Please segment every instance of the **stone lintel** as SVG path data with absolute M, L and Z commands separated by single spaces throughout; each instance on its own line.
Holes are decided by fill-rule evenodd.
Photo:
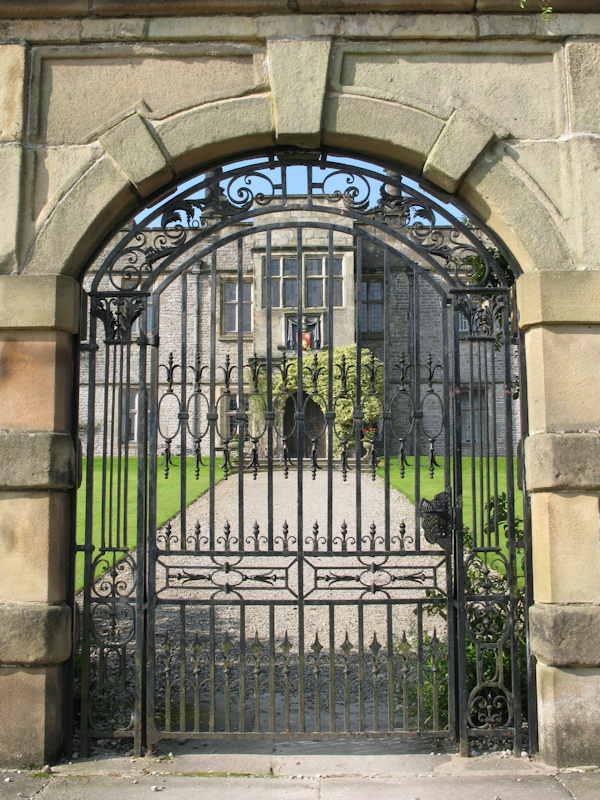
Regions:
M 429 154 L 423 170 L 423 176 L 452 194 L 457 188 L 462 178 L 492 139 L 494 135 L 493 130 L 468 114 L 457 109 L 452 114 L 446 123 L 438 139 Z
M 583 490 L 600 491 L 600 433 L 543 433 L 528 437 L 525 441 L 525 456 L 527 487 L 529 491 Z
M 522 274 L 517 280 L 517 299 L 519 314 L 519 325 L 522 329 L 541 324 L 600 324 L 600 270 L 562 270 Z
M 72 438 L 69 434 L 40 432 L 36 433 L 19 433 L 0 433 L 0 490 L 55 489 L 70 489 L 76 486 L 76 464 L 75 451 Z
M 76 333 L 79 325 L 80 297 L 80 287 L 77 281 L 66 276 L 56 275 L 0 275 L 0 329 L 53 329 Z
M 69 658 L 71 650 L 71 609 L 67 604 L 51 605 L 44 603 L 0 603 L 0 665 L 13 665 L 42 666 L 62 663 Z
M 276 39 L 267 41 L 267 54 L 273 102 L 276 137 L 278 144 L 289 144 L 307 148 L 318 147 L 321 141 L 323 111 L 331 45 L 331 39 Z
M 100 137 L 100 142 L 132 182 L 141 197 L 146 197 L 172 180 L 173 176 L 171 168 L 145 120 L 136 112 L 126 118 L 110 129 Z
M 592 604 L 534 604 L 529 611 L 529 632 L 531 649 L 538 660 L 548 666 L 563 667 L 600 666 L 600 606 Z

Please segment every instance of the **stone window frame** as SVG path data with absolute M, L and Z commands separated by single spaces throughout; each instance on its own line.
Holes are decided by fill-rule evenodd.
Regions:
M 231 285 L 236 286 L 236 297 L 237 295 L 237 277 L 233 278 L 228 278 L 222 277 L 220 283 L 220 310 L 219 333 L 220 338 L 224 340 L 237 340 L 238 335 L 237 326 L 237 296 L 235 301 L 226 301 L 225 296 L 226 286 Z M 250 329 L 242 331 L 242 339 L 247 340 L 252 338 L 254 330 L 254 302 L 255 296 L 253 278 L 244 276 L 242 283 L 244 288 L 250 286 L 250 301 L 243 300 L 244 305 L 248 304 L 250 308 Z M 236 308 L 235 318 L 236 330 L 226 330 L 225 325 L 225 309 L 226 305 L 230 305 Z
M 302 253 L 303 265 L 302 276 L 303 298 L 303 308 L 313 311 L 327 310 L 328 306 L 327 302 L 316 305 L 308 305 L 308 286 L 310 281 L 322 281 L 322 299 L 327 300 L 327 283 L 328 279 L 326 266 L 328 258 L 326 253 L 322 254 L 317 251 L 306 251 Z M 273 283 L 279 283 L 278 304 L 272 304 L 272 309 L 280 311 L 297 307 L 297 300 L 292 304 L 284 305 L 285 293 L 284 288 L 286 281 L 296 285 L 298 274 L 286 276 L 284 263 L 286 259 L 297 261 L 297 256 L 286 253 L 276 254 L 271 253 L 271 264 L 278 261 L 280 266 L 278 272 L 271 275 L 273 293 Z M 335 255 L 333 260 L 334 264 L 334 308 L 345 308 L 345 283 L 344 279 L 345 263 L 345 255 Z M 324 266 L 320 275 L 308 275 L 307 264 L 308 259 L 320 259 Z M 267 297 L 266 288 L 266 256 L 262 256 L 262 307 L 266 308 Z M 336 303 L 335 290 L 336 281 L 341 285 L 341 302 Z M 336 275 L 335 268 L 336 262 L 340 262 L 340 273 Z
M 371 274 L 363 274 L 361 281 L 361 295 L 360 299 L 361 307 L 360 319 L 361 329 L 361 337 L 368 339 L 380 339 L 384 337 L 384 292 L 383 287 L 384 281 L 384 277 L 382 273 L 373 273 Z M 381 298 L 371 301 L 370 294 L 370 289 L 368 289 L 366 302 L 363 296 L 363 285 L 372 283 L 378 283 L 381 287 Z M 371 330 L 371 319 L 370 308 L 373 306 L 381 306 L 381 330 Z M 367 308 L 367 329 L 363 329 L 363 307 Z

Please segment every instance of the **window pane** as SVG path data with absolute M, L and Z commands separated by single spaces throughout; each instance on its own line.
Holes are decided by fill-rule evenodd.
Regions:
M 333 306 L 343 306 L 343 281 L 340 279 L 334 279 L 333 286 Z
M 369 281 L 369 287 L 370 299 L 375 301 L 383 299 L 383 284 L 379 281 Z
M 271 259 L 271 275 L 279 275 L 280 273 L 280 269 L 281 263 L 279 258 L 275 258 L 277 259 Z
M 368 295 L 367 292 L 368 287 L 367 283 L 363 281 L 361 285 L 361 300 L 366 303 Z
M 323 274 L 323 262 L 322 258 L 306 258 L 306 276 L 317 276 Z
M 368 332 L 368 307 L 364 302 L 361 307 L 361 332 Z
M 333 258 L 333 272 L 334 276 L 341 276 L 343 273 L 342 267 L 343 265 L 343 260 L 339 258 Z
M 284 291 L 283 306 L 297 306 L 297 285 L 295 280 L 284 280 Z
M 323 284 L 321 279 L 312 279 L 307 282 L 307 306 L 311 307 L 322 306 L 323 304 Z
M 284 258 L 284 275 L 289 276 L 297 276 L 297 258 Z
M 252 316 L 251 311 L 251 304 L 243 304 L 243 332 L 249 332 L 252 330 L 251 319 Z
M 271 292 L 272 302 L 271 300 L 272 307 L 276 308 L 280 307 L 280 294 L 279 279 L 272 279 L 271 288 Z
M 379 333 L 383 332 L 383 308 L 382 304 L 375 304 L 370 306 L 370 332 L 375 333 Z
M 237 328 L 236 322 L 237 314 L 237 305 L 226 305 L 224 309 L 224 326 L 223 328 L 224 332 L 236 332 Z
M 252 284 L 245 282 L 243 285 L 243 302 L 250 302 L 252 298 Z
M 224 299 L 225 303 L 236 303 L 237 288 L 236 284 L 232 282 L 227 282 L 223 284 L 224 288 Z

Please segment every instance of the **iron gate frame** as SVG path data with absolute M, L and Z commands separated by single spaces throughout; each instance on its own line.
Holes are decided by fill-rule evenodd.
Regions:
M 309 181 L 306 203 L 289 202 L 284 181 L 281 186 L 281 206 L 270 205 L 271 199 L 248 190 L 237 204 L 222 191 L 223 173 L 207 170 L 202 173 L 205 177 L 171 201 L 167 192 L 163 192 L 161 198 L 168 198 L 157 211 L 155 201 L 145 206 L 152 211 L 125 236 L 105 259 L 93 282 L 90 293 L 89 341 L 81 347 L 89 352 L 89 364 L 90 376 L 95 375 L 95 356 L 97 349 L 97 319 L 105 325 L 106 347 L 113 346 L 116 352 L 118 347 L 130 349 L 135 346 L 139 352 L 138 413 L 138 504 L 136 550 L 135 632 L 135 672 L 133 717 L 132 726 L 122 735 L 133 736 L 136 752 L 140 752 L 143 746 L 165 736 L 166 731 L 157 732 L 153 725 L 153 693 L 148 687 L 153 686 L 152 675 L 154 669 L 152 615 L 148 616 L 153 600 L 153 572 L 156 561 L 156 544 L 155 535 L 148 536 L 148 532 L 156 532 L 156 507 L 149 498 L 156 498 L 156 480 L 158 417 L 158 363 L 157 359 L 159 326 L 158 314 L 154 313 L 150 330 L 146 329 L 146 311 L 150 297 L 156 298 L 173 282 L 190 270 L 192 263 L 208 256 L 212 258 L 211 274 L 213 302 L 216 297 L 215 281 L 216 277 L 215 257 L 217 249 L 244 236 L 260 232 L 267 233 L 267 263 L 270 263 L 270 232 L 282 228 L 294 227 L 297 231 L 297 257 L 301 264 L 302 240 L 301 230 L 305 227 L 329 230 L 328 260 L 330 265 L 327 281 L 329 304 L 328 323 L 331 343 L 333 339 L 332 272 L 333 232 L 345 233 L 360 241 L 372 241 L 384 249 L 386 265 L 384 271 L 389 277 L 389 253 L 398 253 L 392 245 L 365 231 L 335 223 L 320 223 L 310 219 L 311 214 L 325 211 L 329 214 L 349 218 L 352 222 L 366 224 L 372 229 L 417 252 L 449 286 L 447 298 L 453 321 L 452 335 L 454 386 L 460 387 L 459 313 L 463 313 L 469 320 L 469 340 L 482 339 L 489 343 L 494 343 L 497 334 L 494 328 L 497 319 L 501 319 L 501 335 L 504 342 L 504 368 L 505 380 L 511 376 L 510 349 L 509 289 L 504 274 L 483 244 L 467 226 L 448 213 L 438 201 L 450 203 L 464 213 L 467 219 L 473 220 L 473 215 L 452 197 L 448 196 L 422 179 L 392 165 L 376 163 L 387 171 L 384 182 L 381 174 L 364 168 L 365 158 L 360 156 L 363 166 L 350 168 L 336 161 L 330 161 L 329 157 L 356 159 L 356 154 L 330 153 L 307 154 L 302 152 L 274 150 L 262 154 L 268 161 L 251 167 L 243 166 L 225 173 L 230 186 L 240 177 L 245 178 L 269 167 L 279 167 L 283 176 L 287 168 L 293 165 L 301 165 L 310 176 L 316 168 L 337 168 L 340 174 L 364 177 L 379 181 L 381 185 L 379 203 L 374 207 L 359 197 L 353 185 L 344 192 L 338 191 L 333 195 L 325 195 L 325 177 L 322 183 Z M 461 418 L 460 391 L 454 403 L 453 433 L 454 437 L 452 475 L 446 481 L 446 489 L 454 496 L 449 499 L 435 498 L 439 507 L 424 502 L 416 510 L 418 528 L 420 512 L 426 520 L 428 515 L 438 529 L 437 534 L 430 528 L 432 536 L 441 542 L 453 559 L 453 568 L 447 571 L 449 588 L 453 583 L 453 590 L 447 592 L 448 619 L 456 620 L 456 634 L 449 637 L 450 647 L 456 650 L 452 660 L 456 665 L 456 690 L 451 680 L 450 695 L 456 691 L 456 713 L 452 699 L 450 704 L 449 735 L 459 740 L 462 754 L 467 754 L 469 736 L 490 734 L 490 728 L 469 727 L 469 709 L 473 699 L 467 696 L 466 651 L 457 644 L 466 641 L 469 635 L 466 609 L 469 602 L 474 604 L 483 599 L 475 595 L 469 596 L 465 582 L 465 555 L 463 551 Z M 82 683 L 84 688 L 82 707 L 82 736 L 85 748 L 90 735 L 96 735 L 87 725 L 91 687 L 90 658 L 93 625 L 92 590 L 94 583 L 94 562 L 98 563 L 98 557 L 93 558 L 92 525 L 93 473 L 95 406 L 95 387 L 93 377 L 89 383 L 88 420 L 88 460 L 86 530 L 86 544 L 76 546 L 76 551 L 85 553 L 85 576 L 82 642 L 83 660 Z M 243 219 L 290 210 L 307 212 L 307 221 L 257 224 L 242 234 L 228 234 L 209 244 L 182 263 L 164 279 L 157 293 L 156 285 L 169 266 L 201 239 L 218 236 L 226 228 Z M 222 218 L 197 235 L 188 238 L 176 228 L 176 236 L 168 227 L 173 221 L 173 213 L 190 213 L 189 199 L 200 189 L 204 189 L 213 207 Z M 507 603 L 507 621 L 514 616 L 516 581 L 516 552 L 512 460 L 512 454 L 507 453 L 511 474 L 507 479 L 507 496 L 509 558 L 507 562 L 507 589 L 503 597 L 495 598 L 487 592 L 487 602 L 501 601 Z M 519 680 L 514 626 L 510 623 L 513 707 L 508 712 L 508 722 L 500 727 L 503 734 L 512 733 L 516 750 L 520 751 L 522 744 Z M 460 256 L 446 248 L 445 252 L 435 244 L 436 214 L 446 219 L 463 238 L 460 242 L 458 235 L 455 241 L 457 251 L 463 251 Z M 398 197 L 387 193 L 391 186 L 408 198 L 408 217 L 405 225 L 406 235 L 385 224 L 385 210 L 394 208 L 397 214 L 399 204 Z M 148 247 L 144 253 L 144 242 L 138 246 L 136 238 L 144 239 L 144 225 L 161 215 L 166 221 L 159 230 L 166 244 L 162 255 Z M 483 261 L 485 276 L 494 275 L 497 283 L 492 287 L 475 283 L 465 284 L 459 274 L 475 255 Z M 488 227 L 475 220 L 477 226 L 499 251 L 505 253 L 508 262 L 516 275 L 518 265 Z M 119 266 L 119 261 L 130 254 L 134 250 L 144 254 L 148 276 L 137 266 Z M 302 459 L 301 454 L 302 420 L 298 418 L 298 461 L 299 528 L 301 528 Z M 505 409 L 506 441 L 512 442 L 512 410 L 509 384 L 507 384 Z M 411 207 L 416 206 L 429 212 L 429 226 L 418 228 L 418 223 L 410 222 Z M 298 290 L 297 324 L 299 331 L 303 314 L 301 269 L 298 273 Z M 360 303 L 355 299 L 357 358 L 360 364 Z M 214 476 L 216 422 L 210 426 L 210 464 Z M 243 362 L 241 324 L 242 304 L 238 302 L 238 364 Z M 402 258 L 416 274 L 431 282 L 427 272 L 401 252 Z M 135 286 L 123 290 L 114 283 L 119 275 L 134 276 Z M 389 437 L 385 436 L 386 441 L 384 458 L 387 486 L 389 482 L 390 457 L 387 442 Z M 442 324 L 444 354 L 447 362 L 449 346 L 447 326 Z M 271 347 L 270 325 L 271 303 L 267 302 L 267 348 Z M 238 438 L 238 469 L 243 472 L 243 440 Z M 440 257 L 455 265 L 454 277 L 439 264 Z M 125 606 L 131 603 L 129 597 L 117 599 L 113 594 L 109 603 Z M 211 311 L 211 337 L 216 336 L 216 306 Z M 103 277 L 108 277 L 115 290 L 102 291 L 100 287 Z M 214 380 L 211 380 L 211 397 L 209 413 L 215 415 L 214 392 Z M 383 303 L 387 310 L 387 319 L 384 340 L 389 343 L 389 303 Z M 266 269 L 267 298 L 271 298 L 270 270 Z M 273 425 L 267 425 L 270 454 L 272 452 Z M 140 331 L 134 339 L 131 327 L 135 320 L 139 320 Z M 318 198 L 341 205 L 337 208 L 315 202 Z M 298 351 L 298 372 L 302 373 L 302 347 Z M 246 415 L 238 409 L 238 425 L 244 425 Z M 418 335 L 415 339 L 415 363 L 419 364 Z M 449 471 L 450 453 L 444 452 L 445 471 Z M 360 441 L 362 431 L 355 422 L 356 445 Z M 474 296 L 486 299 L 487 304 L 480 301 L 475 304 L 467 301 Z M 356 287 L 360 286 L 360 257 L 356 275 Z M 243 394 L 243 378 L 238 370 L 239 391 Z M 242 278 L 241 269 L 238 265 L 238 299 Z M 332 448 L 328 447 L 328 469 L 331 470 Z M 105 730 L 97 735 L 119 735 L 114 728 L 111 734 Z M 434 243 L 426 247 L 424 243 L 428 235 Z M 327 421 L 330 440 L 333 421 Z M 304 544 L 299 535 L 298 548 L 302 552 Z M 182 338 L 185 339 L 185 318 L 182 322 Z M 419 189 L 406 184 L 406 180 L 415 182 Z M 301 724 L 297 735 L 306 736 Z M 450 449 L 450 437 L 445 435 L 446 446 Z M 269 545 L 273 544 L 273 530 L 269 534 Z M 449 416 L 451 404 L 446 404 L 445 413 Z M 208 200 L 200 209 L 203 213 L 209 205 Z M 493 716 L 494 709 L 487 708 L 488 717 Z M 185 498 L 185 481 L 182 487 L 182 498 Z M 421 456 L 417 446 L 415 460 Z M 406 731 L 394 731 L 394 735 L 400 735 Z M 273 736 L 273 731 L 267 731 L 264 735 Z M 328 538 L 331 544 L 331 522 Z M 389 540 L 389 524 L 385 533 Z M 314 188 L 323 190 L 319 196 Z M 358 551 L 361 541 L 357 534 Z M 179 412 L 185 405 L 185 395 Z M 268 470 L 272 470 L 272 455 Z M 117 566 L 113 558 L 113 573 Z M 214 376 L 215 368 L 214 362 L 211 369 Z M 103 454 L 106 458 L 106 440 Z M 473 387 L 473 375 L 469 384 Z M 360 492 L 356 501 L 360 504 Z M 299 397 L 303 389 L 299 386 Z M 185 446 L 185 432 L 182 439 Z M 185 427 L 181 422 L 182 433 Z M 498 497 L 497 487 L 494 496 Z

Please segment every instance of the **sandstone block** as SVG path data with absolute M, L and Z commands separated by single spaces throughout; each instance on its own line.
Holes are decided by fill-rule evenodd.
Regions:
M 564 269 L 572 266 L 572 258 L 548 211 L 526 185 L 510 168 L 510 163 L 487 157 L 479 160 L 473 169 L 465 176 L 457 195 L 464 202 L 501 237 L 514 254 L 523 271 Z
M 12 492 L 2 491 L 0 495 L 0 602 L 22 602 L 61 603 L 66 599 L 70 530 L 69 523 L 71 498 L 66 492 Z
M 568 271 L 527 273 L 520 276 L 517 280 L 517 300 L 519 312 L 519 327 L 525 329 L 533 325 L 585 323 L 600 324 L 600 270 L 566 270 Z
M 455 110 L 449 119 L 429 154 L 423 170 L 423 176 L 434 182 L 445 190 L 451 193 L 455 191 L 461 179 L 491 140 L 494 134 L 490 128 L 462 111 Z
M 26 48 L 21 44 L 0 45 L 0 75 L 2 79 L 0 83 L 0 142 L 19 140 L 23 132 L 26 53 Z
M 442 130 L 443 121 L 416 109 L 393 103 L 350 95 L 330 95 L 325 103 L 323 143 L 358 150 L 392 160 L 398 160 L 412 168 L 421 169 L 432 146 Z
M 26 11 L 22 3 L 15 3 L 14 0 L 0 0 L 0 18 L 15 18 L 30 17 L 34 18 L 55 17 L 79 17 L 88 15 L 88 0 L 52 0 L 52 3 L 47 0 L 27 0 Z
M 534 589 L 535 603 L 600 603 L 600 583 L 597 578 L 600 573 L 600 533 L 599 502 L 598 493 L 562 492 L 536 492 L 531 495 L 533 551 Z
M 176 173 L 182 173 L 192 168 L 202 161 L 224 157 L 240 149 L 256 149 L 273 145 L 275 140 L 270 95 L 263 94 L 208 104 L 174 116 L 155 124 L 155 128 L 170 156 L 171 162 Z
M 134 208 L 139 201 L 127 176 L 109 157 L 105 156 L 95 163 L 65 197 L 60 200 L 54 210 L 51 218 L 38 237 L 27 267 L 27 272 L 33 274 L 58 273 L 75 277 L 87 267 L 87 260 L 118 221 Z
M 547 666 L 561 667 L 600 666 L 600 606 L 589 604 L 571 604 L 567 605 L 547 604 L 535 604 L 529 610 L 529 626 L 530 646 L 538 661 Z
M 570 103 L 571 125 L 575 132 L 600 133 L 600 110 L 594 99 L 600 92 L 600 42 L 594 41 L 573 41 L 566 44 L 567 66 L 569 77 L 568 87 Z
M 572 325 L 562 324 L 558 325 L 531 327 L 525 334 L 529 419 L 529 431 L 533 434 L 548 432 L 581 432 L 598 430 L 600 415 L 600 371 L 593 366 L 600 362 L 600 325 Z M 581 301 L 584 308 L 587 301 Z
M 172 179 L 172 173 L 169 165 L 157 142 L 154 138 L 147 124 L 139 114 L 135 113 L 107 131 L 99 140 L 111 156 L 127 175 L 142 197 L 148 196 Z
M 530 491 L 559 490 L 600 490 L 600 433 L 546 433 L 527 437 L 525 441 L 525 458 L 527 481 L 527 487 Z
M 61 331 L 38 331 L 19 330 L 0 332 L 0 431 L 59 431 L 66 432 L 70 431 L 73 376 L 73 360 L 72 341 L 70 335 Z
M 49 667 L 19 668 L 0 667 L 0 761 L 4 766 L 23 767 L 32 764 L 40 766 L 49 763 L 55 763 L 61 752 L 65 734 L 64 719 L 65 670 L 63 664 Z
M 555 56 L 556 44 L 544 44 L 533 59 L 531 53 L 487 51 L 478 46 L 472 49 L 469 43 L 450 43 L 447 47 L 428 50 L 406 43 L 362 43 L 345 45 L 339 71 L 339 86 L 333 86 L 337 91 L 375 97 L 418 109 L 447 120 L 456 108 L 486 121 L 497 134 L 509 132 L 516 138 L 555 138 L 565 130 L 564 103 L 557 79 Z
M 60 433 L 0 433 L 0 490 L 55 489 L 67 489 L 74 488 L 76 480 L 75 452 L 72 439 L 68 434 Z
M 264 86 L 264 75 L 256 67 L 254 46 L 203 45 L 190 50 L 178 45 L 166 44 L 161 54 L 144 55 L 135 45 L 70 47 L 68 57 L 45 54 L 38 57 L 36 69 L 40 73 L 39 102 L 33 106 L 31 124 L 38 141 L 52 145 L 79 145 L 96 140 L 98 136 L 136 111 L 148 114 L 151 108 L 153 118 L 164 118 L 174 113 L 220 99 L 243 95 Z
M 571 141 L 571 178 L 573 187 L 574 223 L 566 231 L 575 239 L 572 248 L 577 255 L 578 264 L 586 268 L 600 268 L 600 227 L 598 223 L 598 198 L 600 191 L 600 141 L 598 136 L 576 136 Z
M 17 249 L 19 229 L 19 213 L 21 194 L 22 166 L 22 151 L 20 146 L 11 144 L 0 148 L 0 173 L 2 177 L 3 198 L 2 203 L 2 213 L 0 217 L 0 272 L 11 272 L 17 264 Z
M 77 333 L 79 324 L 80 286 L 73 278 L 57 275 L 0 275 L 0 329 L 21 328 L 40 328 L 57 329 Z
M 331 47 L 331 41 L 326 39 L 277 39 L 267 41 L 267 53 L 274 109 L 276 136 L 278 143 L 313 148 L 320 144 L 323 109 Z
M 600 668 L 558 668 L 538 664 L 537 669 L 538 707 L 538 727 L 540 743 L 540 757 L 544 762 L 560 767 L 596 765 L 600 762 L 600 711 L 597 700 L 600 693 Z
M 69 658 L 71 650 L 71 608 L 65 604 L 51 605 L 43 603 L 0 603 L 0 664 L 13 666 L 18 665 L 43 666 L 62 663 Z

